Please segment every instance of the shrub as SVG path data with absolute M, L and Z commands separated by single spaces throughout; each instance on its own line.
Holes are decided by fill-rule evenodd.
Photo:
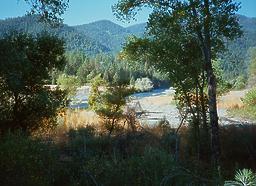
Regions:
M 225 186 L 252 186 L 256 185 L 256 176 L 251 170 L 247 169 L 242 169 L 244 170 L 238 170 L 236 173 L 235 177 L 235 181 L 226 181 L 224 185 Z
M 68 94 L 68 96 L 71 96 L 75 94 L 79 83 L 78 84 L 78 80 L 76 76 L 66 75 L 67 74 L 63 74 L 59 76 L 57 80 L 57 84 L 62 88 L 60 89 L 66 90 Z
M 54 149 L 47 145 L 42 143 L 42 141 L 32 139 L 20 133 L 14 134 L 9 133 L 2 138 L 0 142 L 0 185 L 48 185 L 53 184 L 54 180 L 54 175 L 57 165 L 57 157 Z
M 247 92 L 245 96 L 242 100 L 245 105 L 248 106 L 255 106 L 256 104 L 256 88 L 251 89 L 249 92 Z
M 245 77 L 243 76 L 239 76 L 236 80 L 235 85 L 234 83 L 234 88 L 238 90 L 244 89 L 246 86 L 247 81 Z
M 256 130 L 256 126 L 254 125 L 235 125 L 235 122 L 233 125 L 225 126 L 220 128 L 220 133 L 222 157 L 222 162 L 223 172 L 224 176 L 228 176 L 229 177 L 233 175 L 233 171 L 239 169 L 237 168 L 242 168 L 246 167 L 255 170 L 256 166 L 255 161 L 254 155 L 255 157 L 256 142 L 256 138 L 255 134 Z
M 135 83 L 135 89 L 138 91 L 142 92 L 149 91 L 153 89 L 153 85 L 152 81 L 148 78 L 140 78 L 136 80 Z

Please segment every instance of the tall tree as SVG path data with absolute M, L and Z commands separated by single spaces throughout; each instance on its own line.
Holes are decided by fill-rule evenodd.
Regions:
M 35 37 L 21 33 L 18 34 L 14 33 L 6 36 L 0 40 L 0 109 L 0 131 L 7 129 L 16 129 L 18 128 L 29 132 L 39 128 L 41 124 L 43 124 L 45 120 L 53 121 L 60 107 L 64 106 L 65 102 L 64 98 L 65 94 L 61 91 L 57 90 L 52 90 L 44 86 L 46 81 L 49 79 L 52 69 L 63 69 L 65 63 L 64 48 L 63 41 L 51 36 L 44 34 Z M 54 122 L 50 124 L 55 124 Z
M 200 42 L 200 48 L 203 56 L 204 66 L 207 75 L 208 93 L 210 118 L 211 132 L 211 142 L 213 163 L 216 168 L 219 165 L 220 153 L 219 130 L 216 97 L 216 78 L 213 71 L 212 63 L 212 59 L 214 59 L 219 52 L 223 51 L 224 47 L 224 39 L 233 39 L 241 35 L 240 27 L 237 18 L 235 14 L 239 8 L 239 4 L 231 0 L 190 0 L 186 1 L 180 0 L 120 0 L 113 8 L 117 17 L 121 19 L 128 20 L 132 18 L 141 7 L 145 6 L 149 6 L 153 8 L 153 11 L 149 18 L 155 18 L 149 20 L 149 25 L 153 26 L 159 22 L 152 22 L 150 21 L 159 19 L 159 21 L 163 18 L 169 17 L 169 21 L 182 25 L 185 35 L 190 34 L 196 36 L 198 41 Z M 154 36 L 154 32 L 150 33 Z
M 51 24 L 52 25 L 57 25 L 62 22 L 62 20 L 61 15 L 64 14 L 64 13 L 68 6 L 69 0 L 24 0 L 25 2 L 31 6 L 31 10 L 28 12 L 31 14 L 36 14 L 40 15 L 41 19 L 42 20 L 47 22 Z

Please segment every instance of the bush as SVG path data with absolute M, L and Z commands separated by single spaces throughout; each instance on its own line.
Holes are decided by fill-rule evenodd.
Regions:
M 251 186 L 256 185 L 256 176 L 251 170 L 247 169 L 242 169 L 244 170 L 238 170 L 236 173 L 235 177 L 235 181 L 226 181 L 224 185 L 225 186 L 235 186 L 233 185 L 240 186 Z
M 14 134 L 9 133 L 2 138 L 0 142 L 0 185 L 43 185 L 41 186 L 49 185 L 54 183 L 55 176 L 54 174 L 56 169 L 54 168 L 60 167 L 56 164 L 57 160 L 57 155 L 53 148 L 43 143 L 39 140 L 34 140 L 20 133 Z
M 247 92 L 245 96 L 242 100 L 245 105 L 248 106 L 255 106 L 256 104 L 256 88 L 251 89 L 249 92 Z
M 254 170 L 256 169 L 255 156 L 256 142 L 256 138 L 255 134 L 256 130 L 256 126 L 254 125 L 236 125 L 232 124 L 234 125 L 225 126 L 220 128 L 220 133 L 222 157 L 222 163 L 223 173 L 225 177 L 229 177 L 233 176 L 233 171 L 244 168 L 244 167 L 253 169 Z
M 150 91 L 153 89 L 153 85 L 152 81 L 148 78 L 140 78 L 136 80 L 135 83 L 135 88 L 136 90 L 141 92 Z
M 235 85 L 234 83 L 234 88 L 238 90 L 244 89 L 246 86 L 247 81 L 245 77 L 243 76 L 239 76 L 236 80 Z
M 70 96 L 71 96 L 75 94 L 79 83 L 78 84 L 78 80 L 76 76 L 66 75 L 67 74 L 63 74 L 59 76 L 57 80 L 57 83 L 61 88 L 62 89 L 66 91 L 67 91 L 69 97 Z

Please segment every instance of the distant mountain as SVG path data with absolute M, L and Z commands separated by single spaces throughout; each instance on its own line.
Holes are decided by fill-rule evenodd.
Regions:
M 256 30 L 256 18 L 250 18 L 242 15 L 238 15 L 239 17 L 240 24 L 242 25 L 243 29 L 247 31 L 251 31 L 255 32 Z
M 145 24 L 137 25 L 136 24 L 135 28 L 129 27 L 131 29 L 125 28 L 110 21 L 106 20 L 99 21 L 92 23 L 82 25 L 74 26 L 69 26 L 65 24 L 58 28 L 52 28 L 46 24 L 39 22 L 37 16 L 22 16 L 24 17 L 11 18 L 3 20 L 0 20 L 0 36 L 7 32 L 14 31 L 20 31 L 35 34 L 46 31 L 59 37 L 64 39 L 66 43 L 67 50 L 70 51 L 76 50 L 83 51 L 89 55 L 94 55 L 98 53 L 116 53 L 120 50 L 122 45 L 125 41 L 125 38 L 131 35 L 135 35 L 139 36 L 143 35 L 145 28 Z
M 74 28 L 67 25 L 62 25 L 61 27 L 57 28 L 51 28 L 49 25 L 39 22 L 37 16 L 25 16 L 16 18 L 11 18 L 4 20 L 0 20 L 0 35 L 4 35 L 2 34 L 12 31 L 20 31 L 33 34 L 37 34 L 43 31 L 46 31 L 59 37 L 64 39 L 66 43 L 67 50 L 71 51 L 74 50 L 80 50 L 90 55 L 96 54 L 102 52 L 111 52 L 110 48 L 94 40 L 86 35 L 79 32 Z
M 145 31 L 147 24 L 148 23 L 140 23 L 142 24 L 138 24 L 127 27 L 128 30 L 136 35 L 143 35 Z
M 222 55 L 223 62 L 222 66 L 224 70 L 225 74 L 225 78 L 229 80 L 235 79 L 239 76 L 242 75 L 247 76 L 248 70 L 249 61 L 248 58 L 248 52 L 250 48 L 255 47 L 256 47 L 256 18 L 250 18 L 242 15 L 238 15 L 240 25 L 242 26 L 243 34 L 244 35 L 240 38 L 235 40 L 236 41 L 231 41 L 227 42 L 227 45 L 228 51 L 223 54 L 225 55 Z
M 98 42 L 108 47 L 115 53 L 121 50 L 121 47 L 127 37 L 130 35 L 142 36 L 145 30 L 145 26 L 146 24 L 135 25 L 135 28 L 131 27 L 125 28 L 119 25 L 107 20 L 102 20 L 100 21 L 99 21 L 87 24 L 77 26 L 73 27 L 75 28 L 82 33 L 83 33 Z

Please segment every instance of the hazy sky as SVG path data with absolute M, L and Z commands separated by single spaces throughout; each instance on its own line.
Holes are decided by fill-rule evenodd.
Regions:
M 131 23 L 122 23 L 116 19 L 112 12 L 111 6 L 119 0 L 70 0 L 69 8 L 63 16 L 65 23 L 69 25 L 74 25 L 83 24 L 99 20 L 105 19 L 110 20 L 121 25 L 126 26 L 147 21 L 148 15 L 150 11 L 148 10 L 144 10 L 138 14 L 136 22 L 132 21 Z M 28 5 L 22 0 L 0 0 L 0 19 L 3 19 L 7 18 L 20 16 L 24 15 L 29 9 Z M 239 13 L 250 17 L 256 17 L 256 0 L 235 0 L 242 3 L 241 5 L 242 7 Z

